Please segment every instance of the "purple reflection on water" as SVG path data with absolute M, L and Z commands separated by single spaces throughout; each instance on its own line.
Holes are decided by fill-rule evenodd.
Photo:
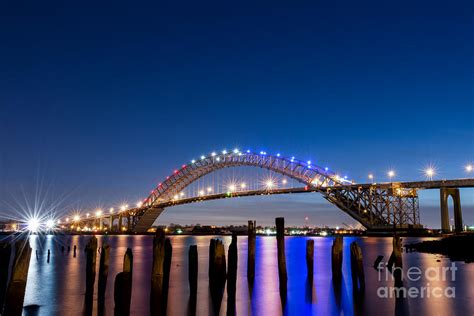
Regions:
M 377 297 L 378 287 L 393 286 L 393 281 L 379 280 L 380 274 L 371 266 L 378 255 L 384 255 L 384 261 L 388 260 L 392 245 L 391 238 L 344 238 L 343 280 L 339 291 L 332 285 L 330 252 L 333 238 L 313 238 L 315 242 L 314 281 L 308 284 L 305 255 L 306 237 L 289 237 L 285 238 L 288 278 L 287 305 L 281 306 L 278 279 L 276 237 L 257 237 L 256 248 L 256 271 L 254 287 L 249 287 L 246 277 L 247 237 L 238 237 L 238 272 L 236 306 L 238 315 L 376 315 L 415 314 L 419 315 L 450 314 L 460 314 L 465 315 L 474 313 L 474 288 L 470 285 L 474 280 L 474 264 L 457 263 L 456 280 L 438 280 L 428 282 L 425 277 L 417 281 L 405 282 L 408 287 L 420 287 L 426 285 L 446 287 L 453 285 L 456 289 L 456 299 L 441 297 L 398 299 Z M 33 250 L 30 266 L 25 301 L 28 313 L 34 315 L 78 315 L 82 313 L 85 288 L 85 260 L 84 247 L 90 236 L 30 236 L 30 243 Z M 212 310 L 208 279 L 208 247 L 210 238 L 221 238 L 227 250 L 231 237 L 207 236 L 171 236 L 173 248 L 168 307 L 168 315 L 185 315 L 188 311 L 189 288 L 188 283 L 188 250 L 190 245 L 198 245 L 198 276 L 197 315 L 209 315 Z M 113 315 L 113 288 L 115 275 L 122 270 L 123 258 L 127 247 L 132 248 L 134 257 L 133 286 L 131 312 L 135 315 L 148 315 L 152 250 L 152 236 L 98 236 L 99 246 L 106 241 L 111 247 L 109 272 L 106 296 L 106 314 Z M 366 282 L 365 295 L 359 300 L 353 294 L 350 270 L 350 245 L 351 241 L 357 241 L 363 250 Z M 448 259 L 428 254 L 408 253 L 403 256 L 405 269 L 414 266 L 424 269 L 431 267 L 448 267 L 451 263 Z M 227 307 L 227 296 L 224 291 L 220 313 L 225 314 Z M 94 310 L 97 306 L 97 284 L 94 295 Z M 77 258 L 73 257 L 73 245 L 77 245 Z M 51 260 L 47 262 L 47 249 L 51 249 Z M 39 250 L 39 260 L 35 256 L 35 250 Z M 66 247 L 65 251 L 61 253 L 61 246 Z M 67 252 L 68 245 L 72 251 Z

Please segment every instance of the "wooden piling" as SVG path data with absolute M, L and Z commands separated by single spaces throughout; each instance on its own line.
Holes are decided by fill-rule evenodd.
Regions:
M 64 253 L 65 249 L 65 248 L 63 245 L 61 248 L 61 252 Z
M 256 221 L 250 221 L 249 219 L 248 224 L 248 247 L 247 268 L 247 279 L 249 283 L 253 283 L 254 282 L 255 274 L 255 258 L 256 236 Z
M 221 240 L 215 239 L 211 244 L 214 249 L 209 251 L 214 255 L 210 260 L 211 267 L 209 283 L 211 291 L 211 295 L 213 304 L 213 311 L 215 315 L 219 314 L 221 304 L 226 280 L 226 258 L 225 253 L 224 246 Z
M 4 310 L 2 315 L 6 316 L 15 315 L 22 315 L 23 306 L 30 260 L 32 249 L 30 248 L 28 240 L 24 240 L 16 243 L 15 248 L 15 259 L 11 277 L 6 294 Z
M 209 253 L 209 260 L 208 271 L 208 275 L 210 282 L 212 281 L 214 268 L 214 259 L 215 245 L 216 239 L 212 239 L 210 240 Z
M 332 275 L 333 281 L 337 284 L 339 284 L 342 279 L 342 272 L 343 250 L 343 238 L 342 236 L 338 236 L 334 239 L 332 247 L 332 262 L 331 260 L 332 266 Z
M 1 242 L 0 245 L 0 312 L 2 311 L 6 293 L 8 279 L 9 271 L 9 266 L 11 255 L 11 247 L 10 243 L 6 242 Z
M 170 272 L 172 256 L 172 248 L 171 241 L 168 237 L 167 239 L 166 237 L 164 246 L 165 254 L 163 269 L 164 269 L 163 282 L 163 315 L 166 315 L 167 311 L 167 307 L 168 295 L 169 288 Z
M 51 262 L 50 261 L 50 249 L 48 249 L 47 256 L 47 263 Z
M 235 315 L 236 311 L 236 293 L 237 271 L 238 260 L 237 243 L 237 235 L 234 233 L 232 236 L 232 240 L 230 245 L 228 249 L 228 262 L 227 285 L 227 315 Z
M 96 269 L 97 244 L 97 238 L 94 236 L 92 236 L 85 248 L 86 256 L 86 288 L 84 309 L 85 315 L 92 315 L 93 307 L 93 298 Z
M 285 241 L 284 239 L 285 235 L 284 218 L 280 217 L 275 219 L 276 224 L 277 240 L 278 262 L 279 282 L 280 292 L 280 296 L 284 305 L 286 303 L 287 285 L 287 271 L 286 267 L 285 246 Z
M 165 243 L 165 232 L 161 229 L 157 229 L 157 230 L 153 239 L 153 254 L 152 271 L 151 280 L 150 303 L 150 315 L 163 315 L 163 281 L 164 277 Z
M 362 251 L 359 245 L 355 241 L 350 244 L 351 258 L 351 273 L 353 289 L 363 291 L 365 288 L 365 278 L 363 264 L 363 258 Z
M 101 249 L 100 256 L 99 268 L 98 287 L 98 315 L 105 315 L 105 296 L 109 265 L 110 245 L 104 244 Z
M 114 314 L 116 316 L 121 316 L 130 315 L 130 309 L 132 289 L 133 263 L 133 257 L 132 250 L 128 247 L 124 257 L 123 272 L 118 273 L 115 279 L 114 288 L 114 303 L 115 301 Z
M 190 291 L 190 301 L 195 303 L 193 304 L 195 305 L 196 304 L 197 292 L 198 270 L 198 257 L 197 246 L 192 244 L 189 248 L 188 257 L 188 275 Z M 194 311 L 195 311 L 195 307 L 194 307 Z
M 76 257 L 76 249 L 77 249 L 76 245 L 74 245 L 73 252 L 73 257 Z
M 392 240 L 393 250 L 391 255 L 387 264 L 389 269 L 392 273 L 395 279 L 395 287 L 399 287 L 403 286 L 402 273 L 402 267 L 403 269 L 402 260 L 402 241 L 400 237 L 396 235 L 395 235 Z
M 313 239 L 309 239 L 306 243 L 306 255 L 307 273 L 307 277 L 308 281 L 312 282 L 313 281 L 314 267 L 314 241 Z

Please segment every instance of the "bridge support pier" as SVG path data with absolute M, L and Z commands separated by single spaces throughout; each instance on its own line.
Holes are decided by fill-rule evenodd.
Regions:
M 443 232 L 450 232 L 450 224 L 449 215 L 448 200 L 450 196 L 452 197 L 454 206 L 454 216 L 455 232 L 460 233 L 463 229 L 462 216 L 460 196 L 459 189 L 457 188 L 441 188 L 440 191 L 441 216 L 441 228 Z
M 120 214 L 118 218 L 118 222 L 117 226 L 118 224 L 117 230 L 118 228 L 118 232 L 122 232 L 123 220 L 123 218 L 121 214 Z

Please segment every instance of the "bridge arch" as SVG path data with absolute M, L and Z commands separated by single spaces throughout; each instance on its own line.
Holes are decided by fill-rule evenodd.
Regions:
M 268 155 L 263 152 L 259 154 L 248 152 L 242 152 L 238 151 L 228 152 L 225 151 L 219 154 L 214 153 L 206 157 L 204 155 L 201 159 L 182 166 L 181 168 L 176 170 L 154 189 L 151 193 L 144 201 L 143 205 L 146 207 L 155 207 L 168 202 L 172 201 L 175 196 L 193 182 L 206 175 L 218 170 L 231 167 L 250 166 L 262 168 L 270 170 L 296 180 L 307 186 L 326 188 L 346 184 L 349 182 L 330 171 L 326 168 L 322 168 L 309 162 L 305 162 L 292 158 Z

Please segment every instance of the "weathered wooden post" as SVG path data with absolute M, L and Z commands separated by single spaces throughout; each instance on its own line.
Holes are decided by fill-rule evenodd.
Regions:
M 226 280 L 226 259 L 224 246 L 221 240 L 216 239 L 210 246 L 214 245 L 214 249 L 212 250 L 213 258 L 209 261 L 212 261 L 212 269 L 210 272 L 210 279 L 209 281 L 211 289 L 211 293 L 214 311 L 214 314 L 219 314 L 224 289 Z
M 190 291 L 189 308 L 189 315 L 195 315 L 196 313 L 197 292 L 198 276 L 198 254 L 196 245 L 192 245 L 189 247 L 188 258 L 188 275 Z
M 402 242 L 400 237 L 396 235 L 393 238 L 392 242 L 393 246 L 393 250 L 391 255 L 387 264 L 389 269 L 392 273 L 395 279 L 395 287 L 399 287 L 403 286 L 402 273 L 402 267 L 403 269 L 402 260 Z
M 307 274 L 307 279 L 311 282 L 313 281 L 314 267 L 314 241 L 313 239 L 309 239 L 306 243 L 306 254 Z
M 287 288 L 287 271 L 286 267 L 285 246 L 285 235 L 284 218 L 280 217 L 275 219 L 276 224 L 277 240 L 278 262 L 279 279 L 280 295 L 283 304 L 287 303 L 286 302 Z
M 77 248 L 75 244 L 73 250 L 73 257 L 76 257 L 76 252 Z
M 67 251 L 69 254 L 70 250 L 70 246 L 68 245 Z
M 39 256 L 37 248 L 35 251 L 36 260 L 38 261 L 39 260 Z
M 2 315 L 6 316 L 15 315 L 22 315 L 23 306 L 30 260 L 32 249 L 30 248 L 28 240 L 23 240 L 25 241 L 15 243 L 15 260 L 9 285 L 6 293 L 4 310 Z
M 212 239 L 210 240 L 209 253 L 209 260 L 208 271 L 208 275 L 210 282 L 210 284 L 213 280 L 214 264 L 214 256 L 216 239 Z
M 92 236 L 85 248 L 86 256 L 86 288 L 84 309 L 86 315 L 92 315 L 93 307 L 93 298 L 96 269 L 97 244 L 97 238 L 94 236 Z
M 130 315 L 130 309 L 132 289 L 133 263 L 133 257 L 132 250 L 128 247 L 124 257 L 123 272 L 118 273 L 115 279 L 114 290 L 114 303 L 115 301 L 114 314 L 116 316 L 121 316 Z
M 163 291 L 164 293 L 164 279 L 165 251 L 165 235 L 163 229 L 157 229 L 153 241 L 153 257 L 152 270 L 151 281 L 150 304 L 150 315 L 165 315 L 166 312 L 165 307 Z
M 336 284 L 339 284 L 342 279 L 342 272 L 343 250 L 343 238 L 342 236 L 338 236 L 334 239 L 332 247 L 332 274 L 333 282 L 336 282 Z
M 167 239 L 166 237 L 164 246 L 165 254 L 163 269 L 164 269 L 163 282 L 163 313 L 166 314 L 167 310 L 168 293 L 169 287 L 170 272 L 172 256 L 172 248 L 171 241 L 168 237 Z
M 10 243 L 6 242 L 1 242 L 0 245 L 0 312 L 2 311 L 5 298 L 8 279 L 9 271 L 9 266 L 11 255 L 11 247 Z
M 104 244 L 101 249 L 100 258 L 99 268 L 98 287 L 98 315 L 105 315 L 105 296 L 107 280 L 108 276 L 109 263 L 110 245 Z
M 234 233 L 232 236 L 232 240 L 230 245 L 228 249 L 228 260 L 227 287 L 227 315 L 235 315 L 236 311 L 236 292 L 237 270 L 238 261 L 237 242 L 237 235 Z
M 363 291 L 365 288 L 365 278 L 363 264 L 363 258 L 362 251 L 359 245 L 355 241 L 350 244 L 351 258 L 351 272 L 353 289 Z
M 249 219 L 248 224 L 248 248 L 247 269 L 247 276 L 248 282 L 252 284 L 254 282 L 255 274 L 255 258 L 256 236 L 256 221 L 250 221 Z
M 47 263 L 51 262 L 50 261 L 50 249 L 48 249 L 47 256 Z

